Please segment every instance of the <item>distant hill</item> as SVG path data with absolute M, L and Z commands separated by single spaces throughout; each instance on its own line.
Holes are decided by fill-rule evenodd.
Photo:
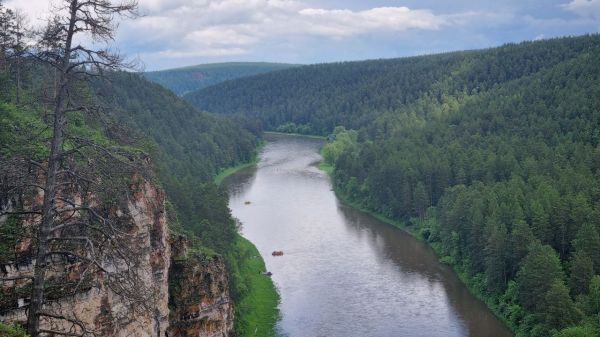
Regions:
M 275 71 L 297 66 L 293 64 L 258 62 L 232 62 L 228 63 L 222 63 L 204 64 L 193 66 L 143 73 L 146 78 L 163 86 L 171 90 L 181 96 L 189 92 L 200 89 L 232 79 Z
M 435 99 L 443 102 L 444 97 L 484 92 L 494 87 L 538 72 L 574 58 L 600 44 L 600 35 L 509 44 L 496 48 L 413 57 L 308 65 L 229 81 L 186 94 L 184 98 L 197 107 L 206 111 L 221 113 L 238 113 L 262 119 L 267 129 L 287 130 L 286 125 L 292 123 L 299 126 L 298 133 L 310 128 L 309 133 L 328 134 L 338 125 L 357 129 L 368 124 L 384 112 L 395 111 L 423 99 Z

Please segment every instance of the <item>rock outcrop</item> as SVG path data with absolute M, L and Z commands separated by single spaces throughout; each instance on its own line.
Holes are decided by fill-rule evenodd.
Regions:
M 189 254 L 189 256 L 176 257 L 171 263 L 170 278 L 170 306 L 171 310 L 170 325 L 166 333 L 170 337 L 226 337 L 233 336 L 233 306 L 230 299 L 228 288 L 228 278 L 222 258 L 217 256 L 209 256 L 202 254 Z
M 183 259 L 172 260 L 170 234 L 166 218 L 164 193 L 148 181 L 137 179 L 137 183 L 131 186 L 129 197 L 121 196 L 112 209 L 121 227 L 127 229 L 131 239 L 129 243 L 141 256 L 136 272 L 143 282 L 145 289 L 150 291 L 153 299 L 144 310 L 134 310 L 132 305 L 108 287 L 101 273 L 85 279 L 81 277 L 76 263 L 65 265 L 60 279 L 50 283 L 46 293 L 47 303 L 44 309 L 50 312 L 76 318 L 98 334 L 105 337 L 214 336 L 233 336 L 233 308 L 229 298 L 227 276 L 222 260 L 218 257 L 208 258 L 193 256 Z M 26 279 L 11 281 L 0 282 L 0 323 L 26 323 L 26 310 L 32 283 Z M 2 257 L 0 268 L 0 278 L 14 278 L 33 274 L 32 240 L 20 240 L 8 246 L 16 252 Z M 39 195 L 28 201 L 21 196 L 0 201 L 0 209 L 13 208 L 19 202 L 39 202 Z M 41 323 L 44 328 L 55 330 L 68 330 L 67 322 L 45 319 Z M 0 219 L 0 226 L 27 226 L 24 222 L 17 223 L 8 216 Z M 178 245 L 176 251 L 177 256 L 187 255 L 186 251 Z M 2 236 L 0 243 L 7 244 Z M 77 287 L 77 292 L 72 292 L 73 287 Z

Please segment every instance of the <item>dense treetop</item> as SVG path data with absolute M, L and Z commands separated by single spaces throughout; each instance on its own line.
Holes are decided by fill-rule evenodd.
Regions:
M 222 113 L 240 113 L 253 116 L 260 116 L 268 129 L 274 129 L 283 124 L 292 122 L 298 125 L 310 124 L 312 133 L 327 134 L 337 125 L 356 128 L 366 125 L 383 112 L 397 109 L 427 97 L 441 101 L 443 95 L 473 94 L 556 65 L 598 45 L 599 35 L 513 44 L 491 49 L 394 59 L 310 65 L 229 81 L 186 94 L 185 99 L 204 110 Z
M 222 169 L 250 161 L 254 155 L 260 129 L 252 128 L 250 123 L 241 118 L 234 119 L 221 116 L 216 116 L 199 111 L 160 85 L 152 83 L 136 74 L 122 72 L 109 74 L 107 80 L 99 80 L 92 83 L 94 94 L 100 105 L 117 120 L 129 126 L 131 130 L 137 130 L 139 136 L 150 140 L 154 145 L 153 158 L 161 181 L 182 223 L 186 228 L 191 229 L 199 236 L 204 238 L 204 244 L 221 252 L 232 242 L 236 232 L 235 224 L 231 218 L 227 205 L 227 196 L 212 183 L 212 178 Z

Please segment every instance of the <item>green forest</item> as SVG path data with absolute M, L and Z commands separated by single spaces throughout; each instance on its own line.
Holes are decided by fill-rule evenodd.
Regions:
M 201 112 L 191 106 L 166 89 L 148 81 L 136 74 L 122 72 L 109 74 L 106 79 L 93 81 L 91 86 L 98 104 L 117 121 L 129 126 L 132 132 L 137 132 L 139 140 L 147 139 L 150 143 L 151 153 L 162 184 L 177 214 L 179 222 L 198 236 L 203 238 L 203 244 L 219 253 L 225 253 L 238 233 L 227 207 L 228 199 L 226 193 L 213 184 L 212 178 L 225 168 L 253 160 L 262 130 L 240 118 L 225 118 Z
M 86 106 L 86 110 L 70 110 L 66 117 L 66 132 L 71 136 L 81 137 L 123 153 L 124 158 L 147 157 L 154 172 L 148 175 L 166 191 L 169 226 L 174 235 L 186 235 L 191 251 L 209 255 L 218 254 L 224 256 L 229 272 L 231 293 L 234 300 L 245 304 L 236 308 L 236 328 L 240 336 L 248 333 L 246 325 L 269 316 L 269 322 L 261 322 L 265 327 L 273 324 L 276 315 L 271 312 L 254 314 L 258 307 L 248 300 L 249 296 L 256 296 L 251 288 L 256 281 L 246 274 L 255 272 L 247 259 L 248 254 L 256 254 L 254 246 L 239 236 L 238 225 L 229 211 L 227 192 L 213 182 L 213 178 L 226 168 L 253 161 L 262 133 L 260 124 L 241 117 L 220 116 L 202 112 L 187 103 L 170 91 L 132 72 L 106 72 L 103 77 L 78 78 L 70 89 L 72 104 Z M 56 83 L 56 72 L 46 65 L 24 55 L 12 58 L 0 52 L 0 161 L 3 171 L 14 159 L 27 158 L 43 162 L 48 156 L 49 116 Z M 2 256 L 12 253 L 15 235 L 8 226 L 0 228 L 0 249 Z M 273 285 L 265 280 L 259 280 L 261 293 L 273 297 L 257 309 L 275 310 L 277 300 Z M 6 333 L 19 333 L 1 325 L 0 330 L 8 329 Z
M 286 69 L 298 65 L 279 63 L 253 62 L 230 62 L 228 63 L 222 63 L 204 64 L 179 68 L 157 71 L 144 72 L 143 76 L 149 80 L 157 83 L 171 90 L 180 96 L 190 92 L 233 79 L 265 73 L 278 70 Z
M 475 294 L 479 296 L 520 336 L 598 336 L 600 329 L 600 35 L 589 35 L 507 45 L 491 49 L 387 60 L 312 65 L 226 82 L 185 95 L 189 102 L 208 111 L 239 114 L 259 118 L 266 129 L 329 135 L 329 142 L 322 151 L 325 162 L 335 168 L 332 173 L 335 189 L 341 198 L 389 218 L 404 223 L 407 229 L 433 246 L 443 262 L 451 264 Z

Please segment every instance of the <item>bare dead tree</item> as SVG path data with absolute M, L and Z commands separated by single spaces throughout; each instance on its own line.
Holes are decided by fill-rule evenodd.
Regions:
M 132 310 L 126 317 L 120 317 L 119 321 L 152 310 L 149 306 L 153 303 L 152 292 L 143 282 L 143 274 L 148 272 L 143 265 L 143 257 L 149 249 L 138 236 L 131 234 L 133 227 L 132 214 L 117 214 L 127 211 L 128 200 L 132 198 L 131 187 L 137 183 L 126 177 L 136 177 L 140 169 L 128 162 L 114 149 L 90 144 L 89 148 L 81 146 L 70 154 L 61 165 L 56 192 L 55 216 L 48 241 L 48 252 L 45 258 L 46 268 L 44 283 L 44 296 L 43 309 L 37 314 L 44 323 L 39 330 L 39 334 L 49 334 L 75 336 L 103 336 L 102 331 L 95 330 L 82 320 L 73 309 L 68 307 L 68 301 L 58 309 L 60 300 L 94 288 L 104 287 L 125 300 Z M 32 262 L 37 267 L 37 258 L 29 253 L 37 250 L 43 205 L 35 200 L 45 188 L 41 182 L 45 174 L 46 165 L 21 158 L 0 160 L 0 203 L 9 207 L 0 211 L 0 224 L 7 221 L 1 217 L 18 217 L 22 224 L 11 243 L 32 241 L 32 248 L 15 256 L 16 264 Z M 20 273 L 9 277 L 0 277 L 1 283 L 19 282 L 31 286 L 35 273 Z M 101 283 L 98 277 L 104 278 Z
M 26 159 L 5 170 L 13 186 L 6 187 L 19 195 L 41 193 L 44 200 L 39 204 L 32 203 L 28 209 L 12 210 L 0 210 L 0 217 L 12 215 L 26 216 L 32 225 L 28 233 L 34 240 L 33 275 L 29 275 L 32 285 L 28 314 L 27 330 L 32 337 L 48 334 L 71 336 L 82 336 L 94 334 L 74 315 L 56 314 L 48 310 L 47 300 L 52 299 L 47 292 L 50 281 L 67 268 L 77 265 L 79 270 L 75 289 L 84 286 L 97 272 L 105 276 L 107 285 L 117 294 L 126 297 L 133 307 L 143 308 L 148 298 L 142 288 L 141 276 L 137 274 L 137 257 L 143 247 L 131 246 L 127 230 L 117 225 L 117 216 L 108 208 L 102 208 L 102 196 L 123 195 L 123 183 L 118 177 L 132 176 L 139 170 L 132 155 L 69 133 L 67 129 L 68 114 L 79 112 L 88 112 L 95 109 L 77 96 L 77 83 L 92 76 L 101 76 L 104 71 L 121 69 L 128 66 L 120 55 L 106 48 L 97 48 L 112 41 L 116 26 L 114 20 L 116 16 L 136 16 L 136 0 L 124 0 L 118 3 L 110 0 L 62 0 L 60 6 L 53 9 L 54 16 L 40 34 L 34 57 L 54 68 L 57 74 L 56 88 L 50 125 L 51 137 L 48 142 L 48 158 L 42 163 Z M 56 330 L 59 326 L 49 329 L 40 327 L 40 320 L 51 321 L 61 320 L 71 327 L 63 331 Z

